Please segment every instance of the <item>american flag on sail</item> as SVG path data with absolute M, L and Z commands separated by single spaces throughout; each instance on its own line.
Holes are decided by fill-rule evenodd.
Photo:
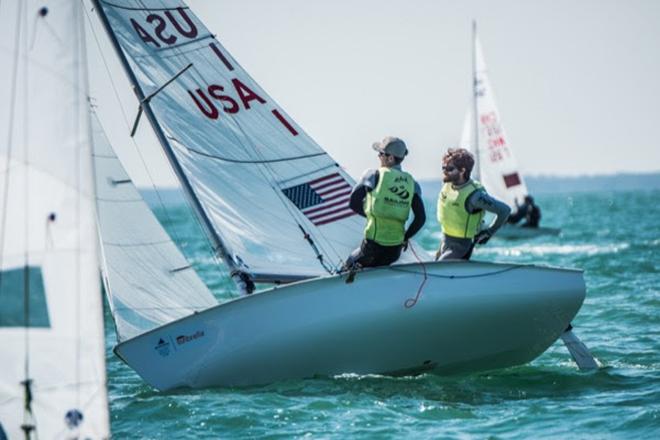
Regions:
M 338 173 L 334 173 L 294 186 L 281 190 L 293 203 L 313 224 L 318 226 L 330 223 L 356 214 L 349 207 L 349 203 L 351 187 L 347 181 Z

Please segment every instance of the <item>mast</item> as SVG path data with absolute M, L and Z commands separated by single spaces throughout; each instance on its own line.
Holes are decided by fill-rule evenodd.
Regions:
M 148 119 L 183 189 L 197 216 L 202 224 L 207 236 L 211 240 L 214 249 L 229 267 L 232 280 L 235 282 L 242 294 L 251 293 L 254 289 L 254 285 L 249 276 L 237 265 L 224 244 L 195 193 L 190 182 L 183 171 L 175 156 L 171 146 L 151 108 L 150 103 L 140 86 L 139 82 L 131 68 L 125 55 L 110 25 L 107 17 L 99 0 L 92 0 L 94 6 L 97 11 L 106 32 L 132 85 L 141 107 Z
M 477 65 L 477 27 L 476 20 L 472 20 L 472 86 L 472 95 L 473 107 L 472 111 L 473 119 L 473 149 L 475 157 L 474 174 L 475 179 L 480 179 L 480 162 L 479 139 L 478 116 L 478 88 Z

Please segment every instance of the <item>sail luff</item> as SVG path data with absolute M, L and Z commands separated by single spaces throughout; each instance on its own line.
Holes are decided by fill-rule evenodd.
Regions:
M 147 118 L 177 177 L 183 188 L 186 195 L 201 223 L 204 231 L 213 244 L 214 251 L 218 253 L 233 274 L 241 271 L 230 254 L 221 238 L 217 233 L 205 210 L 200 202 L 174 154 L 170 143 L 153 112 L 136 76 L 130 66 L 113 30 L 109 23 L 104 10 L 99 0 L 92 0 L 105 30 L 133 87 L 134 91 Z
M 473 149 L 475 162 L 473 170 L 473 177 L 477 180 L 481 178 L 479 142 L 478 107 L 478 88 L 477 65 L 477 25 L 476 20 L 473 20 L 472 25 L 472 95 L 473 109 L 472 113 L 473 117 L 473 137 L 472 135 Z

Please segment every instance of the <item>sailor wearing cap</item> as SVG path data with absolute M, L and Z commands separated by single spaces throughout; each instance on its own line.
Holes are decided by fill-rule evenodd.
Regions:
M 395 262 L 400 256 L 402 249 L 407 248 L 407 243 L 422 227 L 426 219 L 420 186 L 410 174 L 401 170 L 401 163 L 408 153 L 406 145 L 400 138 L 388 136 L 381 141 L 373 144 L 373 149 L 378 152 L 380 168 L 367 170 L 351 193 L 350 206 L 353 211 L 366 218 L 365 237 L 360 246 L 349 257 L 343 266 L 347 270 L 363 267 L 385 266 Z M 414 218 L 406 231 L 405 224 L 412 208 Z M 348 277 L 347 282 L 351 281 L 353 277 Z

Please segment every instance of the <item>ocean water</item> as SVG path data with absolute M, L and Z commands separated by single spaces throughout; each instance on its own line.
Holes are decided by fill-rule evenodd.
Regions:
M 604 192 L 540 195 L 536 198 L 543 210 L 543 225 L 563 228 L 560 236 L 509 242 L 495 238 L 475 252 L 473 259 L 584 268 L 588 297 L 573 323 L 577 334 L 604 365 L 598 372 L 580 373 L 561 343 L 557 343 L 530 364 L 496 371 L 445 377 L 430 374 L 399 378 L 353 375 L 281 382 L 262 387 L 191 390 L 163 393 L 149 387 L 111 352 L 116 340 L 110 318 L 106 320 L 107 365 L 112 434 L 116 439 L 276 438 L 480 438 L 501 439 L 530 438 L 659 439 L 660 431 L 660 190 L 641 192 Z M 218 271 L 203 242 L 196 239 L 194 223 L 182 207 L 172 207 L 158 213 L 172 235 L 178 239 L 204 279 L 221 300 L 232 296 L 226 272 Z M 426 250 L 435 250 L 439 237 L 432 209 L 436 201 L 428 197 L 429 220 L 416 239 Z

